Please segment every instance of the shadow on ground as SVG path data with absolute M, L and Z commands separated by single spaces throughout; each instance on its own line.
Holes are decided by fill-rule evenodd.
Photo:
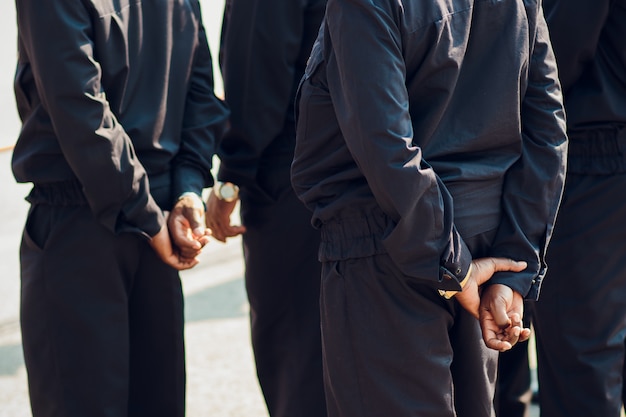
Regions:
M 243 277 L 235 280 L 229 281 L 185 296 L 185 319 L 186 323 L 208 320 L 236 318 L 248 316 L 247 299 L 243 282 Z
M 11 376 L 16 374 L 17 372 L 24 364 L 23 354 L 21 344 L 12 344 L 8 345 L 0 346 L 0 376 Z

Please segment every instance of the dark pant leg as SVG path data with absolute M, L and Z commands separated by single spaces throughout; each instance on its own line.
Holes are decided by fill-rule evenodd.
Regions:
M 624 342 L 626 335 L 626 206 L 620 201 L 626 187 L 626 175 L 598 176 L 572 175 L 568 176 L 563 200 L 547 256 L 548 270 L 533 314 L 537 340 L 538 371 L 541 417 L 586 417 L 591 416 L 616 417 L 621 414 L 624 361 Z
M 129 417 L 183 417 L 185 413 L 185 366 L 183 324 L 184 320 L 182 288 L 178 272 L 163 263 L 147 243 L 143 242 L 142 248 L 139 254 L 139 266 L 129 295 L 130 351 L 130 376 Z
M 325 377 L 329 417 L 454 417 L 453 383 L 450 368 L 453 354 L 447 331 L 453 324 L 452 303 L 443 299 L 432 287 L 411 288 L 407 285 L 388 256 L 382 255 L 324 263 L 322 277 L 322 294 L 321 303 Z
M 529 341 L 517 343 L 511 350 L 499 354 L 498 371 L 494 403 L 497 417 L 529 417 L 530 405 L 532 397 L 530 364 L 529 361 Z M 530 309 L 525 307 L 524 316 L 524 322 L 527 327 L 530 325 Z
M 34 417 L 182 417 L 184 413 L 184 370 L 182 346 L 182 295 L 177 273 L 157 259 L 149 245 L 140 237 L 132 235 L 115 236 L 95 222 L 87 206 L 59 207 L 36 205 L 30 213 L 21 248 L 22 276 L 21 320 L 25 361 L 27 367 L 32 408 Z
M 317 259 L 319 243 L 319 233 L 310 224 L 311 214 L 295 196 L 288 182 L 287 173 L 282 176 L 288 183 L 274 201 L 242 200 L 242 214 L 247 230 L 243 237 L 246 270 L 245 275 L 247 292 L 250 305 L 252 341 L 258 377 L 270 415 L 274 417 L 325 417 L 325 405 L 322 376 L 319 306 L 320 264 Z M 276 185 L 282 184 L 278 179 Z
M 451 340 L 454 353 L 454 358 L 451 369 L 453 377 L 455 390 L 455 404 L 457 417 L 476 417 L 495 416 L 493 402 L 497 369 L 497 362 L 498 352 L 487 348 L 483 340 L 479 322 L 456 302 L 456 312 L 454 325 L 450 333 Z
M 21 247 L 21 323 L 24 354 L 28 376 L 31 404 L 34 417 L 127 417 L 129 360 L 128 289 L 130 282 L 125 277 L 134 267 L 139 239 L 130 236 L 117 238 L 94 221 L 87 206 L 56 207 L 44 205 L 36 205 L 31 208 Z
M 493 404 L 497 367 L 498 352 L 487 348 L 483 340 L 479 322 L 454 300 L 452 304 L 455 312 L 454 323 L 449 332 L 454 355 L 451 370 L 454 382 L 456 417 L 482 417 L 495 415 Z M 487 256 L 495 231 L 492 231 L 470 237 L 463 237 L 475 258 Z

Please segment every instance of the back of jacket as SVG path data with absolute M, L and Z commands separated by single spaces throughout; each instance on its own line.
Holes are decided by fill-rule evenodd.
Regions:
M 562 190 L 566 144 L 563 110 L 555 63 L 540 3 L 532 0 L 329 0 L 325 21 L 310 58 L 300 94 L 296 152 L 291 174 L 297 194 L 313 211 L 313 224 L 323 229 L 328 224 L 345 223 L 380 209 L 388 222 L 383 235 L 366 238 L 381 241 L 360 251 L 354 245 L 322 244 L 322 260 L 367 256 L 384 249 L 406 275 L 436 281 L 440 265 L 467 265 L 471 257 L 461 238 L 494 231 L 493 255 L 528 261 L 529 268 L 521 274 L 499 273 L 491 282 L 505 281 L 520 293 L 536 296 L 544 269 L 543 257 Z
M 212 184 L 210 170 L 216 142 L 224 127 L 227 109 L 213 94 L 212 62 L 197 0 L 104 0 L 56 1 L 16 0 L 19 57 L 15 81 L 16 99 L 23 126 L 13 154 L 13 170 L 17 181 L 38 184 L 73 182 L 81 187 L 93 212 L 109 228 L 116 231 L 138 229 L 149 234 L 155 232 L 155 214 L 160 208 L 168 209 L 174 199 L 184 191 L 200 192 Z
M 568 131 L 571 141 L 568 170 L 573 173 L 606 174 L 626 171 L 626 93 L 626 0 L 545 0 L 544 8 L 562 84 L 567 118 Z
M 278 184 L 264 185 L 263 171 L 269 170 L 282 172 L 288 169 L 293 157 L 295 131 L 294 108 L 294 96 L 320 25 L 324 12 L 326 0 L 280 0 L 268 3 L 257 0 L 226 0 L 220 48 L 220 65 L 224 81 L 225 98 L 231 111 L 227 130 L 218 150 L 220 159 L 219 180 L 234 182 L 242 187 L 242 193 L 249 196 L 250 188 L 258 188 L 255 197 L 264 194 L 271 198 L 276 196 L 268 190 L 279 188 Z

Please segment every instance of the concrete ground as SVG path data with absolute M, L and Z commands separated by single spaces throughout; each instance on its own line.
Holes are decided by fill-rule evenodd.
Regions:
M 240 247 L 240 239 L 233 239 L 227 245 L 213 241 L 202 256 L 202 263 L 192 270 L 183 272 L 182 277 L 186 301 L 186 337 L 188 380 L 188 416 L 237 417 L 263 417 L 267 415 L 255 374 L 249 336 L 248 309 L 243 282 L 243 264 Z M 16 52 L 15 4 L 10 0 L 0 4 L 0 35 L 3 40 L 0 45 L 0 124 L 3 128 L 0 134 L 0 189 L 2 193 L 0 208 L 0 300 L 0 417 L 31 417 L 26 382 L 26 375 L 21 348 L 19 325 L 19 278 L 18 249 L 21 232 L 28 206 L 24 199 L 30 186 L 16 184 L 10 170 L 10 147 L 14 142 L 20 126 L 13 98 L 12 83 Z M 204 19 L 213 53 L 216 57 L 223 0 L 203 0 Z M 216 91 L 221 93 L 219 73 Z M 538 413 L 535 406 L 531 417 L 537 417 Z

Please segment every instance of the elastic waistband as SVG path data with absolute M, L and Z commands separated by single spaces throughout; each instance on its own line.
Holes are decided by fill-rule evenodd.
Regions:
M 321 227 L 321 240 L 319 254 L 320 262 L 342 260 L 370 256 L 387 252 L 382 242 L 383 238 L 393 227 L 392 222 L 378 207 L 368 213 L 356 212 L 325 223 Z
M 568 133 L 569 140 L 568 151 L 568 173 L 605 175 L 626 172 L 626 126 L 618 126 L 609 128 L 593 129 L 581 131 L 572 131 Z
M 58 206 L 73 206 L 86 205 L 87 201 L 83 192 L 82 186 L 78 180 L 69 180 L 60 182 L 37 184 L 34 185 L 26 200 L 32 204 L 42 204 Z

